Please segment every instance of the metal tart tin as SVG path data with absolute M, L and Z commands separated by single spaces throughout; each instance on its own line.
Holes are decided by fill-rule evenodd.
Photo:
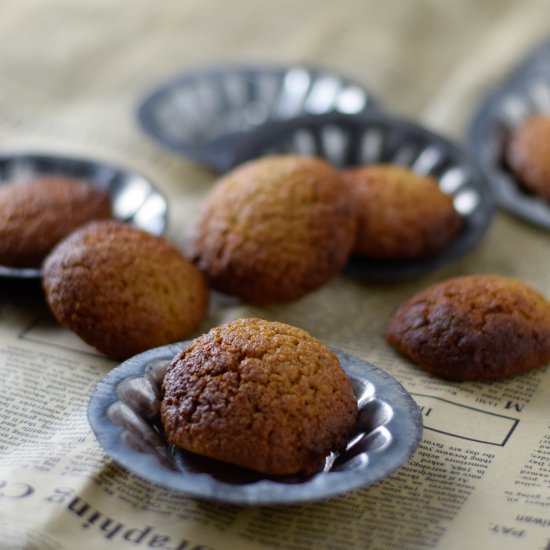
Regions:
M 412 122 L 379 113 L 371 113 L 353 116 L 335 114 L 316 117 L 303 117 L 261 128 L 250 134 L 235 155 L 235 165 L 251 159 L 267 155 L 295 153 L 322 157 L 338 168 L 383 163 L 389 163 L 407 167 L 421 175 L 430 175 L 436 179 L 441 189 L 453 197 L 454 205 L 464 222 L 463 230 L 439 254 L 421 259 L 398 261 L 372 260 L 365 257 L 352 257 L 346 269 L 347 274 L 369 281 L 393 281 L 420 275 L 452 262 L 473 249 L 479 244 L 489 225 L 494 211 L 492 198 L 484 178 L 476 164 L 463 149 L 447 139 Z
M 305 114 L 318 115 L 333 112 L 356 114 L 375 108 L 378 103 L 365 88 L 331 71 L 314 69 L 302 66 L 284 67 L 249 67 L 228 65 L 190 72 L 163 84 L 148 95 L 139 106 L 138 118 L 145 132 L 164 146 L 195 161 L 223 172 L 233 164 L 233 155 L 241 140 L 250 130 L 275 121 L 290 119 Z
M 324 468 L 313 476 L 268 476 L 200 456 L 178 449 L 168 442 L 160 421 L 160 386 L 170 362 L 188 341 L 149 350 L 126 361 L 112 371 L 98 384 L 89 404 L 88 413 L 89 422 L 101 446 L 119 464 L 147 481 L 197 498 L 246 505 L 300 504 L 336 496 L 380 481 L 398 468 L 414 453 L 422 434 L 422 421 L 419 409 L 409 393 L 392 377 L 367 362 L 338 350 L 334 350 L 353 385 L 360 411 L 356 432 L 350 440 L 346 451 L 338 455 L 332 454 L 326 457 Z
M 505 151 L 508 141 L 515 130 L 531 116 L 539 114 L 550 115 L 550 40 L 539 47 L 502 83 L 488 94 L 480 104 L 474 115 L 468 132 L 467 141 L 489 183 L 496 202 L 503 209 L 516 216 L 543 228 L 550 229 L 550 203 L 530 192 L 522 186 L 505 162 Z
M 36 153 L 20 153 L 16 154 L 0 154 L 0 185 L 47 176 L 64 176 L 76 178 L 109 192 L 114 218 L 134 225 L 139 228 L 156 235 L 163 234 L 167 220 L 167 201 L 150 180 L 138 173 L 98 161 Z M 18 268 L 0 265 L 0 277 L 39 279 L 42 271 L 38 268 Z

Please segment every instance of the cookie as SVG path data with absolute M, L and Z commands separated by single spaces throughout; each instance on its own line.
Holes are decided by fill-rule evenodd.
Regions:
M 76 228 L 92 220 L 112 218 L 110 198 L 108 193 L 86 182 L 71 178 L 58 176 L 49 176 L 26 181 L 8 183 L 0 186 L 0 264 L 16 267 L 39 267 L 44 258 L 58 242 Z
M 168 241 L 119 222 L 105 221 L 91 223 L 79 229 L 57 245 L 44 262 L 43 283 L 48 303 L 56 318 L 88 343 L 107 355 L 123 359 L 150 348 L 181 340 L 197 328 L 205 316 L 208 302 L 208 290 L 203 275 Z
M 358 231 L 353 253 L 378 260 L 412 260 L 432 256 L 445 249 L 463 227 L 462 218 L 454 208 L 452 197 L 441 191 L 435 179 L 417 175 L 410 170 L 397 166 L 381 164 L 349 169 L 343 172 L 344 178 L 350 186 L 358 212 Z
M 506 162 L 520 183 L 527 189 L 546 200 L 550 202 L 550 115 L 538 115 L 529 119 L 517 128 L 512 135 L 505 152 Z
M 424 370 L 450 380 L 460 381 L 467 380 L 498 379 L 518 375 L 543 366 L 550 362 L 550 302 L 542 295 L 518 280 L 498 276 L 479 275 L 456 278 L 431 286 L 407 300 L 390 317 L 385 333 L 388 342 Z
M 289 325 L 252 318 L 233 321 L 215 329 L 193 341 L 176 356 L 163 382 L 162 390 L 161 419 L 170 441 L 188 451 L 268 474 L 313 473 L 321 467 L 329 451 L 343 450 L 356 425 L 357 405 L 351 384 L 334 353 L 307 332 Z
M 225 293 L 238 296 L 247 302 L 260 305 L 294 301 L 325 284 L 339 273 L 348 259 L 355 237 L 356 221 L 348 189 L 335 169 L 321 159 L 291 155 L 258 159 L 240 166 L 219 181 L 207 198 L 194 230 L 190 245 L 190 255 L 205 274 L 211 286 Z

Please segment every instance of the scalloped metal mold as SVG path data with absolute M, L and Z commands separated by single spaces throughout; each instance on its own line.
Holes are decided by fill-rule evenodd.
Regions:
M 375 281 L 388 281 L 404 279 L 426 273 L 461 257 L 478 245 L 489 226 L 494 210 L 492 198 L 484 178 L 476 164 L 464 150 L 447 139 L 412 122 L 376 113 L 355 116 L 331 115 L 315 117 L 303 117 L 262 128 L 252 133 L 235 154 L 235 165 L 254 158 L 269 155 L 296 153 L 322 157 L 338 168 L 379 163 L 391 163 L 407 167 L 421 175 L 430 175 L 437 180 L 441 189 L 453 197 L 455 207 L 464 220 L 464 228 L 445 250 L 436 255 L 418 260 L 394 261 L 380 261 L 357 256 L 351 259 L 346 269 L 347 274 L 366 280 Z
M 317 115 L 334 112 L 357 114 L 376 108 L 379 104 L 365 88 L 331 71 L 298 66 L 282 68 L 270 67 L 221 66 L 187 73 L 158 87 L 145 98 L 138 109 L 138 118 L 144 130 L 158 142 L 176 152 L 223 172 L 233 164 L 233 155 L 241 140 L 250 130 L 277 121 L 290 119 L 305 114 Z
M 501 208 L 518 217 L 543 228 L 550 229 L 550 203 L 532 193 L 523 187 L 505 163 L 505 149 L 512 133 L 531 116 L 539 114 L 550 115 L 550 41 L 547 41 L 533 51 L 502 84 L 493 89 L 480 104 L 473 117 L 468 134 L 467 141 L 489 183 L 496 202 Z
M 126 222 L 155 235 L 161 235 L 166 227 L 168 206 L 165 198 L 150 180 L 139 173 L 94 160 L 35 153 L 0 154 L 0 185 L 42 176 L 59 175 L 77 178 L 92 185 L 108 191 L 110 195 L 114 218 Z M 27 279 L 37 279 L 41 277 L 41 270 L 37 268 L 17 268 L 0 265 L 0 277 Z
M 131 358 L 109 373 L 98 385 L 91 399 L 88 410 L 89 422 L 101 446 L 119 464 L 148 481 L 195 497 L 224 502 L 248 505 L 273 504 L 298 504 L 331 497 L 378 482 L 394 471 L 414 453 L 422 435 L 422 421 L 419 409 L 410 395 L 397 381 L 384 372 L 370 364 L 338 350 L 334 350 L 352 383 L 360 411 L 357 427 L 344 453 L 327 455 L 323 470 L 312 476 L 268 476 L 187 452 L 177 448 L 168 442 L 160 421 L 160 388 L 165 372 L 176 353 L 184 346 L 186 342 L 153 349 Z

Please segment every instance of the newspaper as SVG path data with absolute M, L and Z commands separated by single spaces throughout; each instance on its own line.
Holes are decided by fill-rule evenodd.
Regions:
M 96 442 L 86 419 L 87 402 L 97 382 L 118 363 L 97 353 L 55 322 L 46 306 L 41 288 L 12 281 L 0 281 L 0 549 L 60 550 L 110 548 L 160 548 L 170 550 L 324 549 L 329 550 L 367 549 L 550 548 L 550 370 L 546 368 L 507 381 L 451 383 L 427 375 L 396 354 L 384 341 L 381 333 L 392 310 L 408 296 L 434 282 L 462 274 L 493 273 L 518 277 L 550 297 L 548 233 L 499 212 L 483 244 L 467 257 L 428 275 L 396 284 L 366 284 L 342 276 L 297 303 L 258 309 L 216 296 L 201 332 L 235 317 L 255 315 L 300 326 L 325 342 L 369 361 L 389 372 L 410 391 L 422 410 L 425 428 L 417 453 L 399 470 L 375 486 L 307 506 L 243 507 L 201 501 L 149 484 L 113 463 Z M 425 0 L 412 3 L 284 1 L 272 4 L 243 0 L 235 10 L 220 0 L 118 2 L 6 1 L 0 7 L 0 147 L 4 150 L 46 150 L 87 156 L 131 167 L 151 177 L 170 199 L 169 239 L 182 247 L 199 205 L 217 177 L 211 172 L 163 150 L 142 135 L 133 117 L 139 98 L 159 80 L 186 69 L 223 61 L 304 62 L 331 68 L 365 83 L 395 112 L 415 118 L 460 139 L 478 100 L 544 36 L 550 13 L 549 2 L 520 0 L 449 3 Z

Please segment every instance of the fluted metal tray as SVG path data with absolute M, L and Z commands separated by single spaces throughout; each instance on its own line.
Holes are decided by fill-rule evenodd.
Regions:
M 530 192 L 522 186 L 505 162 L 505 151 L 508 141 L 515 130 L 531 116 L 539 114 L 550 115 L 550 41 L 547 41 L 534 50 L 514 71 L 511 75 L 489 93 L 480 104 L 473 117 L 468 134 L 467 141 L 489 183 L 496 202 L 504 210 L 533 224 L 550 229 L 550 203 Z
M 153 138 L 164 146 L 195 161 L 224 172 L 233 162 L 233 155 L 241 140 L 251 130 L 274 121 L 290 119 L 305 114 L 317 115 L 333 112 L 358 114 L 377 107 L 378 103 L 364 87 L 328 70 L 321 70 L 303 66 L 281 67 L 249 67 L 237 65 L 227 65 L 189 72 L 159 86 L 144 99 L 138 110 L 138 118 L 145 131 Z
M 302 117 L 261 128 L 251 133 L 236 152 L 234 162 L 238 164 L 250 159 L 267 155 L 295 153 L 322 157 L 338 168 L 383 163 L 390 163 L 407 167 L 421 175 L 430 175 L 436 179 L 441 189 L 453 197 L 454 205 L 464 222 L 463 230 L 438 254 L 418 260 L 388 261 L 374 260 L 358 256 L 351 259 L 346 269 L 348 274 L 369 281 L 388 281 L 408 278 L 430 271 L 457 259 L 473 249 L 480 243 L 490 223 L 494 210 L 492 198 L 485 180 L 476 163 L 462 148 L 447 139 L 412 122 L 379 113 L 371 113 L 353 116 L 335 114 L 316 117 Z
M 99 188 L 109 192 L 114 218 L 134 225 L 139 228 L 156 235 L 162 234 L 166 225 L 168 206 L 165 198 L 149 179 L 136 172 L 94 160 L 66 157 L 42 153 L 15 153 L 11 154 L 0 154 L 0 185 L 31 179 L 36 177 L 57 175 L 77 178 Z M 39 279 L 42 271 L 38 268 L 18 268 L 0 265 L 0 277 Z
M 108 374 L 98 385 L 91 399 L 88 410 L 89 421 L 101 446 L 117 463 L 150 482 L 199 498 L 246 505 L 275 504 L 298 504 L 331 497 L 378 482 L 394 471 L 414 453 L 422 434 L 422 423 L 420 411 L 410 394 L 392 377 L 370 364 L 338 350 L 334 350 L 352 383 L 360 411 L 358 424 L 345 453 L 327 455 L 323 470 L 312 476 L 267 476 L 193 454 L 176 448 L 169 443 L 160 422 L 160 386 L 171 360 L 185 344 L 184 342 L 150 350 L 127 360 Z

